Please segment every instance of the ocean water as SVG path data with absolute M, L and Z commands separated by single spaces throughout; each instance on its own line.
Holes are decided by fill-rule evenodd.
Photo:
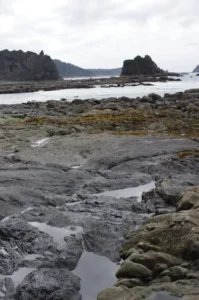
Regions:
M 0 94 L 0 104 L 14 104 L 25 103 L 29 101 L 39 101 L 43 102 L 49 100 L 61 100 L 63 97 L 69 101 L 76 99 L 82 99 L 82 100 L 94 98 L 99 99 L 111 97 L 120 97 L 125 96 L 130 98 L 141 97 L 149 94 L 153 92 L 158 94 L 162 96 L 166 93 L 174 93 L 187 90 L 188 89 L 199 88 L 199 77 L 194 73 L 189 73 L 180 78 L 183 81 L 177 82 L 170 82 L 164 83 L 160 82 L 154 83 L 153 82 L 154 86 L 141 86 L 133 87 L 129 86 L 125 87 L 109 88 L 102 88 L 99 86 L 89 89 L 72 89 L 53 91 L 40 91 L 31 93 L 11 94 Z

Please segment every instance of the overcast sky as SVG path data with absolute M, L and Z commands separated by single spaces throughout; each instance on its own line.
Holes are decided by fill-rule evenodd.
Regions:
M 42 49 L 53 58 L 57 58 L 86 68 L 99 67 L 103 68 L 120 67 L 125 59 L 133 58 L 137 55 L 149 54 L 159 67 L 173 71 L 191 71 L 199 62 L 199 0 L 0 0 L 0 33 L 1 49 L 15 49 L 30 50 L 39 53 Z

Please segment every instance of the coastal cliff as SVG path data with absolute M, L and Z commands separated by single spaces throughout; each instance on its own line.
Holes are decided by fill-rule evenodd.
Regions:
M 0 80 L 5 81 L 29 81 L 52 80 L 56 80 L 60 79 L 58 71 L 52 59 L 47 54 L 46 56 L 42 50 L 39 55 L 35 53 L 29 51 L 24 53 L 22 50 L 16 51 L 12 51 L 4 50 L 0 52 Z

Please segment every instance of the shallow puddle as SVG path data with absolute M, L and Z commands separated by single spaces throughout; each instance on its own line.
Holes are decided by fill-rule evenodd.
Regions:
M 115 274 L 119 267 L 116 263 L 111 262 L 108 258 L 94 254 L 94 253 L 85 251 L 82 255 L 79 261 L 77 268 L 72 272 L 81 279 L 81 289 L 80 293 L 82 294 L 82 300 L 93 300 L 97 299 L 97 296 L 100 291 L 111 286 L 116 283 L 116 279 Z
M 78 234 L 83 232 L 83 227 L 77 226 L 70 226 L 63 228 L 62 228 L 51 226 L 45 223 L 33 222 L 29 222 L 29 224 L 33 226 L 38 228 L 39 230 L 48 234 L 53 237 L 54 242 L 55 242 L 61 245 L 65 245 L 64 237 Z
M 34 208 L 31 207 L 29 207 L 27 208 L 21 212 L 21 216 L 22 215 L 28 211 L 32 210 Z
M 1 220 L 1 222 L 5 222 L 10 219 L 10 216 L 9 216 L 5 217 L 5 218 Z
M 155 182 L 151 182 L 145 185 L 141 185 L 137 187 L 121 189 L 109 191 L 106 191 L 102 193 L 98 194 L 95 195 L 98 196 L 110 196 L 118 198 L 124 198 L 137 197 L 137 199 L 140 203 L 142 195 L 143 192 L 151 191 L 150 190 L 155 188 Z
M 28 268 L 24 267 L 25 268 L 21 268 L 13 273 L 14 274 L 6 276 L 4 275 L 0 275 L 0 279 L 3 279 L 7 277 L 7 278 L 11 278 L 13 281 L 15 287 L 19 285 L 24 279 L 25 277 L 33 271 L 36 270 L 32 268 Z
M 0 253 L 4 255 L 2 256 L 9 256 L 8 252 L 6 251 L 4 247 L 3 247 L 1 248 L 0 249 Z
M 37 259 L 37 258 L 41 258 L 43 256 L 39 254 L 30 254 L 24 257 L 25 262 L 26 261 L 33 261 Z
M 50 138 L 46 138 L 39 140 L 33 143 L 32 143 L 31 147 L 34 147 L 32 148 L 37 147 L 41 147 L 46 145 L 47 143 L 48 145 L 49 139 Z
M 81 167 L 81 165 L 75 165 L 70 168 L 74 169 L 77 169 Z

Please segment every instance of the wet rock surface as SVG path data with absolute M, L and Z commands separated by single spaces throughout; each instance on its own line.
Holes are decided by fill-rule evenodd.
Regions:
M 101 292 L 98 296 L 99 300 L 108 299 L 172 299 L 196 299 L 195 296 L 199 293 L 198 284 L 198 274 L 199 236 L 198 238 L 199 226 L 198 218 L 199 214 L 198 205 L 199 198 L 198 185 L 184 190 L 183 188 L 180 196 L 176 197 L 179 191 L 175 189 L 174 194 L 170 195 L 169 199 L 173 199 L 173 204 L 177 207 L 176 212 L 163 214 L 158 216 L 154 216 L 147 221 L 137 230 L 128 235 L 127 239 L 120 249 L 120 254 L 124 261 L 116 274 L 118 281 L 114 288 L 109 288 Z
M 90 109 L 100 105 L 107 105 L 108 101 L 98 101 L 92 100 L 81 103 L 77 101 L 62 108 L 54 102 L 49 103 L 8 106 L 1 106 L 1 116 L 4 121 L 0 129 L 0 206 L 0 296 L 4 299 L 69 299 L 80 300 L 82 292 L 84 300 L 94 300 L 102 289 L 108 287 L 116 282 L 115 271 L 119 269 L 117 273 L 118 281 L 114 287 L 99 294 L 99 299 L 127 299 L 136 295 L 137 299 L 144 299 L 150 295 L 155 300 L 160 293 L 167 293 L 165 297 L 178 297 L 192 295 L 197 292 L 198 220 L 197 216 L 198 202 L 198 180 L 199 164 L 198 156 L 199 146 L 197 139 L 191 140 L 181 136 L 116 134 L 115 129 L 108 131 L 105 126 L 101 132 L 90 134 L 85 130 L 88 124 L 78 118 L 79 112 L 75 112 L 75 120 L 81 121 L 74 123 L 70 133 L 68 123 L 62 124 L 62 114 L 82 105 L 88 115 L 80 114 L 92 121 L 90 125 L 92 129 L 102 118 L 97 109 L 95 121 L 89 119 Z M 104 285 L 97 289 L 96 277 L 83 275 L 89 265 L 88 260 L 92 263 L 93 269 L 103 268 L 110 263 L 110 268 L 114 270 L 111 274 L 102 272 Z M 26 109 L 28 117 L 35 115 L 33 123 L 18 119 L 13 123 L 9 121 L 14 109 L 23 114 Z M 49 124 L 50 115 L 46 122 L 41 121 L 49 113 L 56 114 L 60 108 L 58 119 Z M 121 124 L 118 115 L 114 115 L 114 128 Z M 194 111 L 189 117 L 192 122 L 198 119 Z M 150 95 L 151 102 L 159 101 L 157 95 Z M 120 254 L 125 261 L 121 267 L 117 266 L 121 259 Z M 122 103 L 131 103 L 130 99 L 121 99 Z M 129 117 L 126 127 L 134 124 Z M 176 97 L 166 96 L 176 103 Z M 88 291 L 89 286 L 96 285 L 92 291 Z M 141 200 L 140 189 L 144 192 Z M 159 109 L 153 113 L 161 113 Z

